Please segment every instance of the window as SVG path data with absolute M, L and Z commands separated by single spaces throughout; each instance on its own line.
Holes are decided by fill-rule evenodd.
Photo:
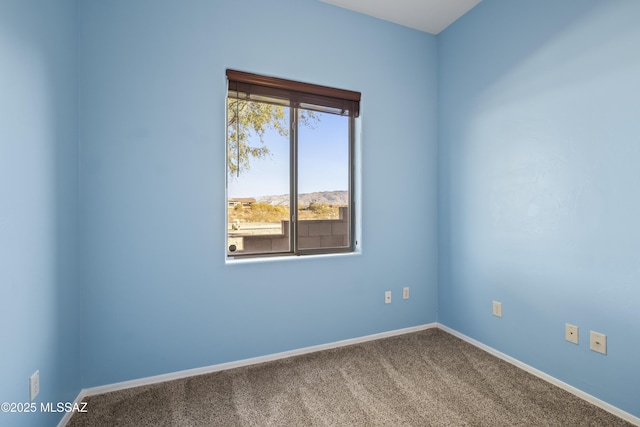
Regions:
M 354 122 L 359 113 L 360 93 L 263 76 L 231 70 L 227 70 L 228 87 L 227 104 L 227 233 L 226 249 L 228 257 L 245 257 L 350 252 L 354 250 Z

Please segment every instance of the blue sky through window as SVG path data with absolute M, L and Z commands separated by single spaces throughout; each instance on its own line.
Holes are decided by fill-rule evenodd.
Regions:
M 300 194 L 323 191 L 347 191 L 349 186 L 348 175 L 349 170 L 348 149 L 348 117 L 339 116 L 332 114 L 314 112 L 319 119 L 312 127 L 300 126 L 298 140 L 299 150 L 298 161 L 299 165 L 298 182 Z M 265 144 L 272 153 L 263 159 L 251 158 L 250 163 L 250 170 L 237 176 L 229 177 L 228 196 L 232 198 L 289 194 L 289 137 L 280 136 L 277 132 L 269 130 L 264 135 Z

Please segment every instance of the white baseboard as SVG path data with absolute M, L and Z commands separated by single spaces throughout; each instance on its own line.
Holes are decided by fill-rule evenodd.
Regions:
M 75 412 L 66 412 L 65 414 L 58 424 L 57 427 L 65 427 Z M 76 398 L 73 403 L 73 407 L 81 407 L 82 405 L 80 404 L 86 396 L 86 394 L 84 394 L 85 390 L 83 389 Z
M 618 408 L 601 400 L 566 383 L 499 351 L 461 333 L 442 324 L 438 323 L 437 327 L 509 363 L 525 371 L 575 395 L 580 398 L 637 426 L 640 426 L 640 418 Z
M 85 397 L 137 387 L 154 384 L 236 368 L 268 362 L 300 355 L 371 341 L 406 334 L 437 327 L 437 323 L 431 323 L 422 325 L 389 331 L 335 342 L 313 346 L 257 357 L 192 369 L 127 381 L 85 389 L 81 390 L 75 402 L 81 402 Z M 73 414 L 69 413 L 59 422 L 58 427 L 65 427 Z

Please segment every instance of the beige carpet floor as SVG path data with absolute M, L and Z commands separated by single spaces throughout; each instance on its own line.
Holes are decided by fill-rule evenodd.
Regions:
M 431 329 L 424 331 L 256 365 L 89 397 L 86 413 L 75 413 L 67 427 L 159 426 L 504 426 L 631 426 L 627 422 L 505 362 L 441 330 Z

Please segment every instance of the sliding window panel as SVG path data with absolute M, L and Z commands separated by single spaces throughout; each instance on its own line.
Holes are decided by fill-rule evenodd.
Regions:
M 297 239 L 297 246 L 300 251 L 311 250 L 321 252 L 351 247 L 351 156 L 350 117 L 300 108 L 298 114 L 297 167 L 297 202 L 298 206 Z
M 255 101 L 229 96 L 227 103 L 228 128 L 227 133 L 227 255 L 232 256 L 285 253 L 291 251 L 290 192 L 290 108 L 275 103 Z

